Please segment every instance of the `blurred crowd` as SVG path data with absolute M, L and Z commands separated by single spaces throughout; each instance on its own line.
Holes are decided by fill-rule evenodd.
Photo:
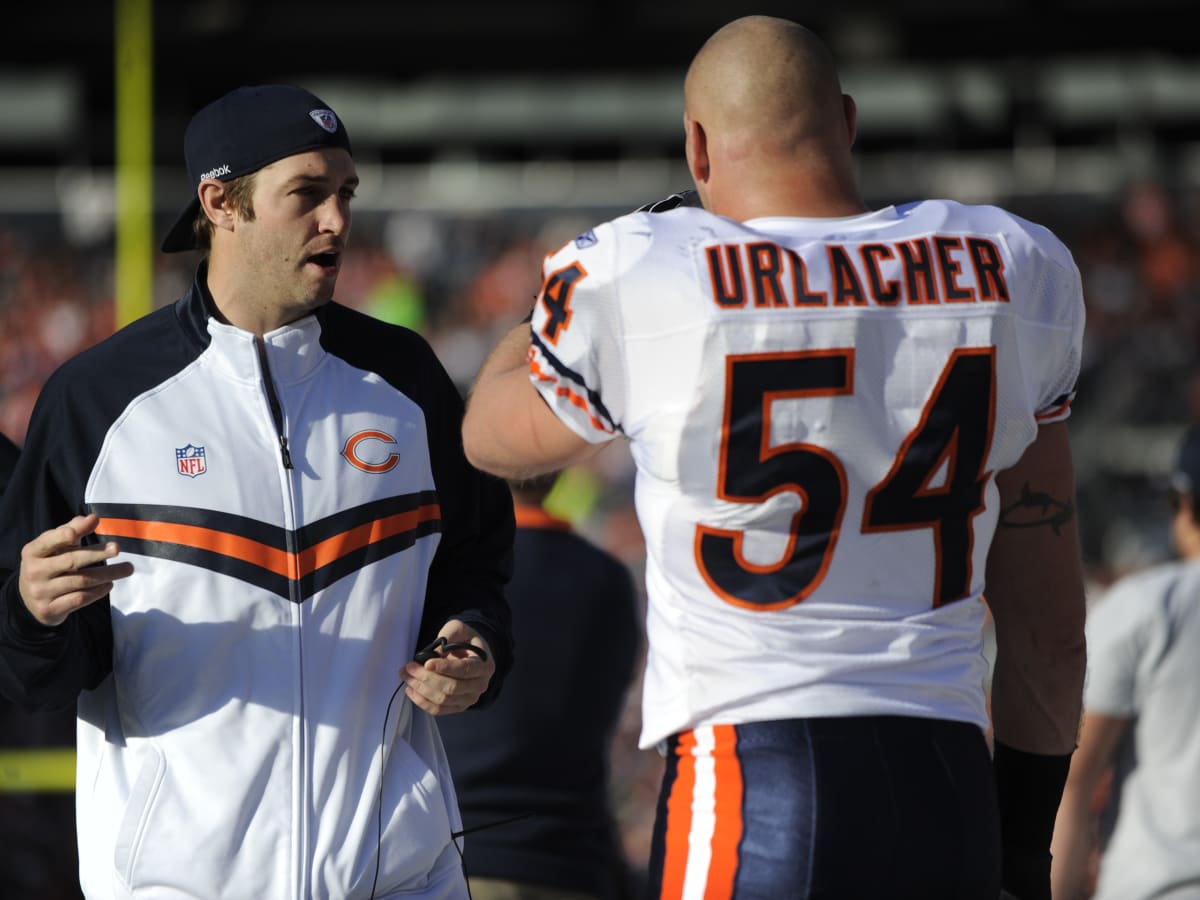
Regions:
M 1162 474 L 1177 436 L 1187 424 L 1200 419 L 1200 372 L 1195 349 L 1200 332 L 1200 194 L 1149 180 L 1132 183 L 1115 197 L 1002 197 L 1001 204 L 1055 231 L 1071 247 L 1082 275 L 1089 314 L 1083 368 L 1071 426 L 1075 435 L 1084 523 L 1085 558 L 1094 577 L 1103 585 L 1126 568 L 1142 566 L 1166 551 L 1165 534 L 1136 535 L 1141 520 L 1161 519 L 1143 487 Z M 359 213 L 338 284 L 337 299 L 377 317 L 420 330 L 431 342 L 453 377 L 465 391 L 493 340 L 527 312 L 538 290 L 541 258 L 594 223 L 625 211 L 618 208 L 544 214 L 531 211 L 443 216 L 427 213 Z M 58 228 L 0 219 L 0 430 L 19 443 L 42 381 L 61 361 L 113 331 L 113 246 L 105 239 L 86 246 L 67 243 Z M 588 530 L 603 533 L 625 507 L 631 469 L 619 452 L 604 453 L 588 477 L 597 481 L 585 494 L 599 505 L 585 516 Z M 191 254 L 157 256 L 154 305 L 169 303 L 186 289 L 196 263 Z M 611 539 L 636 560 L 636 542 L 618 525 Z
M 1178 434 L 1190 423 L 1200 422 L 1200 373 L 1195 352 L 1200 336 L 1200 195 L 1144 180 L 1109 198 L 1002 198 L 1002 205 L 1055 231 L 1073 251 L 1083 278 L 1089 315 L 1082 374 L 1071 427 L 1078 455 L 1079 500 L 1085 562 L 1097 595 L 1121 575 L 1161 560 L 1170 554 L 1164 492 L 1159 488 Z M 358 215 L 335 295 L 343 303 L 424 333 L 464 392 L 494 340 L 526 314 L 538 290 L 541 258 L 592 224 L 625 210 L 588 210 L 544 215 L 528 212 L 455 217 L 412 213 Z M 114 325 L 112 244 L 70 245 L 56 228 L 0 219 L 0 430 L 19 444 L 42 382 L 60 362 L 112 332 Z M 623 446 L 611 446 L 584 470 L 571 471 L 554 492 L 555 512 L 628 563 L 640 585 L 644 550 L 632 508 L 632 466 Z M 645 864 L 662 762 L 655 752 L 637 750 L 640 678 L 630 690 L 623 722 L 613 746 L 611 789 L 625 847 L 634 869 Z M 196 260 L 189 254 L 157 256 L 154 304 L 166 304 L 184 292 Z M 0 734 L 0 749 L 18 743 Z

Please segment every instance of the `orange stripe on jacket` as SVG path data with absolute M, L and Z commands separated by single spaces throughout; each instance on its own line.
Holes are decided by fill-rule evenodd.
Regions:
M 301 577 L 335 561 L 350 553 L 398 534 L 415 529 L 421 523 L 440 517 L 440 505 L 430 504 L 417 509 L 365 523 L 322 541 L 300 552 L 299 557 Z
M 198 526 L 128 519 L 101 519 L 96 532 L 113 537 L 128 537 L 192 547 L 245 561 L 284 577 L 292 577 L 291 554 L 257 541 L 232 534 Z
M 689 731 L 681 735 L 676 747 L 677 765 L 676 776 L 667 804 L 667 821 L 665 837 L 665 851 L 660 900 L 677 900 L 682 897 L 689 852 L 689 841 L 693 817 L 693 796 L 696 778 L 695 737 L 694 732 Z
M 714 742 L 713 752 L 715 787 L 715 832 L 712 839 L 711 859 L 706 885 L 705 898 L 727 898 L 732 896 L 738 864 L 738 850 L 743 830 L 742 808 L 743 784 L 740 762 L 736 754 L 736 731 L 733 725 L 713 726 Z
M 295 555 L 252 539 L 199 526 L 125 519 L 102 519 L 97 528 L 98 533 L 117 538 L 124 537 L 175 544 L 212 552 L 246 562 L 286 578 L 300 578 L 353 552 L 374 543 L 415 528 L 421 523 L 440 517 L 440 505 L 430 504 L 417 509 L 365 523 L 320 542 Z

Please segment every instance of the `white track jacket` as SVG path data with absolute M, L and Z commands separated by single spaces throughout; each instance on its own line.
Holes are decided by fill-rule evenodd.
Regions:
M 142 319 L 64 365 L 46 384 L 34 413 L 22 457 L 0 511 L 0 689 L 27 708 L 63 706 L 78 699 L 77 802 L 82 884 L 88 898 L 298 898 L 416 897 L 465 897 L 459 857 L 451 835 L 462 826 L 435 721 L 398 693 L 384 722 L 402 665 L 450 618 L 465 619 L 489 639 L 502 676 L 510 661 L 508 614 L 502 592 L 509 571 L 513 522 L 507 488 L 467 465 L 460 444 L 461 397 L 423 338 L 335 304 L 261 338 L 220 322 L 204 287 L 203 267 L 187 297 Z M 98 540 L 115 539 L 136 570 L 103 600 L 50 629 L 34 621 L 18 595 L 16 570 L 23 542 L 88 510 L 101 515 Z

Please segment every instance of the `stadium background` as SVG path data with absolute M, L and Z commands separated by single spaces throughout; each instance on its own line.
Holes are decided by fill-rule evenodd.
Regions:
M 190 113 L 238 84 L 288 81 L 313 89 L 347 120 L 362 181 L 338 299 L 423 331 L 465 389 L 493 338 L 528 310 L 542 255 L 591 224 L 688 185 L 681 144 L 681 79 L 690 56 L 719 24 L 749 12 L 784 15 L 812 26 L 831 43 L 860 110 L 858 161 L 867 202 L 879 205 L 930 196 L 999 203 L 1052 228 L 1069 244 L 1083 273 L 1089 320 L 1079 397 L 1070 426 L 1076 450 L 1084 553 L 1095 597 L 1117 576 L 1165 557 L 1169 552 L 1162 484 L 1181 430 L 1200 417 L 1200 60 L 1186 0 L 961 0 L 802 2 L 451 0 L 422 4 L 356 0 L 214 0 L 191 4 L 120 0 L 10 5 L 0 67 L 0 429 L 19 443 L 43 378 L 63 359 L 113 330 L 117 264 L 118 70 L 140 67 L 152 80 L 151 118 L 142 130 L 155 242 L 187 198 L 181 138 Z M 39 829 L 70 845 L 55 804 L 69 799 L 69 755 L 16 749 L 70 742 L 60 719 L 7 712 L 0 738 L 0 834 L 22 834 L 23 841 L 0 840 L 0 895 L 43 879 L 35 897 L 55 897 L 52 872 L 64 862 L 40 850 Z M 561 484 L 555 502 L 588 534 L 640 569 L 642 546 L 629 503 L 631 471 L 625 449 L 615 446 Z M 658 771 L 654 755 L 637 752 L 636 688 L 615 747 L 613 788 L 633 862 L 644 856 Z M 150 268 L 145 304 L 166 304 L 183 290 L 196 259 L 164 256 L 125 236 L 123 249 Z M 114 22 L 152 8 L 152 53 L 116 58 Z

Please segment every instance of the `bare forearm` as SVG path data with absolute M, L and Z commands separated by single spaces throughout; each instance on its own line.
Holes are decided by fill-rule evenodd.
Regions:
M 1084 588 L 1074 508 L 1074 477 L 1063 425 L 1046 428 L 1048 433 L 1016 468 L 998 475 L 1002 501 L 1001 517 L 988 559 L 986 595 L 996 623 L 997 655 L 992 702 L 996 738 L 1017 749 L 1040 754 L 1070 754 L 1078 736 L 1086 661 Z
M 1079 746 L 1071 758 L 1070 770 L 1059 808 L 1051 848 L 1053 859 L 1051 877 L 1054 900 L 1083 900 L 1087 897 L 1099 844 L 1098 813 L 1101 787 L 1111 770 L 1112 761 L 1119 745 L 1131 728 L 1133 720 L 1127 717 L 1089 711 L 1084 716 L 1079 737 Z
M 1072 751 L 1076 742 L 1086 661 L 1086 651 L 1083 639 L 1070 634 L 1056 635 L 1039 633 L 1035 627 L 1016 624 L 1002 630 L 998 623 L 997 658 L 992 685 L 992 712 L 996 739 L 1027 752 L 1046 754 L 1066 754 Z
M 1089 794 L 1078 786 L 1068 784 L 1061 802 L 1051 845 L 1052 861 L 1051 876 L 1052 894 L 1055 900 L 1083 900 L 1086 896 L 1089 860 L 1092 850 L 1092 816 L 1089 803 Z
M 468 459 L 477 468 L 502 477 L 521 477 L 527 473 L 515 471 L 518 467 L 512 464 L 505 465 L 506 420 L 515 413 L 511 408 L 511 397 L 518 396 L 524 386 L 520 383 L 528 380 L 527 357 L 529 342 L 527 324 L 522 323 L 511 330 L 496 345 L 485 360 L 470 391 L 463 426 L 464 449 Z
M 1083 598 L 1071 596 L 1072 589 L 1064 587 L 1062 593 L 1042 592 L 1034 588 L 1018 589 L 1020 601 L 1010 597 L 996 604 L 996 613 L 997 655 L 992 684 L 992 714 L 996 738 L 1022 751 L 1045 754 L 1068 754 L 1074 749 L 1077 737 L 1086 664 L 1086 646 L 1082 629 Z M 1047 616 L 1044 607 L 1058 607 Z M 1039 614 L 1052 621 L 1038 621 Z M 1069 607 L 1078 607 L 1078 613 L 1070 612 Z
M 1008 893 L 1021 898 L 1051 898 L 1051 840 L 1071 757 L 1078 735 L 1086 659 L 1084 629 L 1085 608 L 1082 571 L 1074 511 L 1074 473 L 1064 424 L 1046 425 L 1015 467 L 996 476 L 1002 510 L 989 554 L 986 591 L 996 624 L 997 658 L 993 682 L 992 711 L 995 739 L 994 763 L 1002 842 L 1002 885 Z
M 520 324 L 504 336 L 485 360 L 469 396 L 463 426 L 464 449 L 469 461 L 479 469 L 504 478 L 525 478 L 559 469 L 587 458 L 599 448 L 584 441 L 562 424 L 548 408 L 530 382 L 528 362 L 529 325 Z

